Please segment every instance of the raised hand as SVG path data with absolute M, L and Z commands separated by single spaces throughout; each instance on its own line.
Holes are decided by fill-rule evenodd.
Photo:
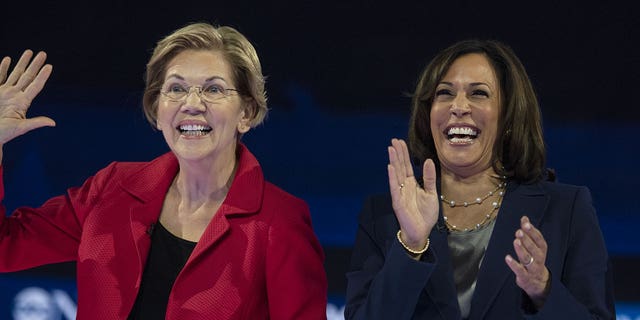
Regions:
M 46 53 L 40 51 L 34 58 L 31 50 L 26 49 L 9 75 L 8 73 L 11 59 L 8 57 L 3 58 L 0 63 L 0 146 L 20 135 L 40 127 L 47 126 L 55 126 L 55 122 L 51 119 L 47 117 L 36 117 L 28 119 L 26 116 L 27 111 L 36 95 L 41 91 L 50 75 L 52 71 L 52 66 L 48 64 L 44 65 L 46 58 Z
M 515 232 L 514 248 L 519 260 L 517 261 L 508 254 L 505 258 L 506 263 L 516 276 L 516 282 L 518 286 L 524 290 L 539 310 L 544 303 L 548 294 L 550 283 L 550 273 L 545 265 L 547 250 L 547 244 L 542 234 L 532 225 L 527 216 L 521 217 L 521 227 Z
M 423 166 L 423 175 L 424 189 L 419 186 L 414 175 L 406 143 L 399 139 L 392 139 L 391 144 L 388 148 L 390 162 L 388 168 L 389 183 L 393 208 L 400 225 L 402 241 L 412 249 L 417 251 L 425 247 L 429 235 L 438 218 L 439 204 L 436 187 L 436 180 L 435 165 L 431 159 L 427 159 Z

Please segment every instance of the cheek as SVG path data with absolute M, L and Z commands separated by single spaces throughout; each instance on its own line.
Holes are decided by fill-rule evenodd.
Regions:
M 444 123 L 446 123 L 448 119 L 446 109 L 443 113 L 443 109 L 438 107 L 434 105 L 431 110 L 430 113 L 430 125 L 431 131 L 434 136 L 438 135 L 440 131 L 440 126 Z
M 165 113 L 162 107 L 159 107 L 156 114 L 156 125 L 159 130 L 162 130 L 164 126 L 165 128 L 166 126 L 166 111 Z
M 166 125 L 171 123 L 179 109 L 167 103 L 165 103 L 159 102 L 156 111 L 156 119 L 158 125 L 162 124 L 166 126 Z

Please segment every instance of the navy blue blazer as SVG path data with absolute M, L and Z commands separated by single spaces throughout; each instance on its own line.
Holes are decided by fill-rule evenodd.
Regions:
M 607 252 L 588 188 L 548 182 L 525 185 L 510 182 L 508 186 L 480 269 L 468 319 L 615 319 L 615 312 L 611 269 Z M 461 319 L 447 240 L 448 234 L 440 213 L 440 220 L 430 234 L 430 246 L 419 262 L 410 258 L 395 237 L 399 226 L 392 208 L 390 196 L 371 197 L 365 204 L 361 214 L 350 269 L 347 275 L 347 304 L 345 310 L 345 319 L 447 319 Z M 503 259 L 508 254 L 515 256 L 513 241 L 523 215 L 528 216 L 532 224 L 541 231 L 548 245 L 546 264 L 551 276 L 551 288 L 544 307 L 532 314 L 532 302 L 516 284 L 515 276 Z

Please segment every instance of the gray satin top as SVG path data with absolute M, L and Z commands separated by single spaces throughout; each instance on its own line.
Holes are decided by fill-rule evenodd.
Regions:
M 475 289 L 477 276 L 491 235 L 495 224 L 495 218 L 491 222 L 477 230 L 467 231 L 451 231 L 448 237 L 448 245 L 450 250 L 454 272 L 454 279 L 462 318 L 468 318 L 473 294 Z

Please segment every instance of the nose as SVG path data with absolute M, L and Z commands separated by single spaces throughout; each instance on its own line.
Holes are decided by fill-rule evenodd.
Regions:
M 206 112 L 206 106 L 204 102 L 201 98 L 201 93 L 198 88 L 190 88 L 188 93 L 181 108 L 181 111 L 190 114 L 198 114 Z
M 469 105 L 469 102 L 464 93 L 459 93 L 452 102 L 451 109 L 451 113 L 457 117 L 461 117 L 465 115 L 471 114 L 471 109 Z

